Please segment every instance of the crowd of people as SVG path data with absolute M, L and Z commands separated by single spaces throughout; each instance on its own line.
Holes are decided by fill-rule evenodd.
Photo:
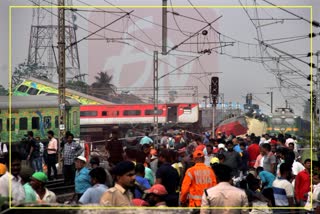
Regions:
M 28 155 L 28 160 L 32 160 L 33 172 L 26 173 L 21 171 L 21 153 L 11 152 L 11 172 L 7 171 L 9 164 L 8 154 L 3 157 L 6 166 L 0 164 L 0 196 L 9 197 L 9 178 L 12 182 L 12 203 L 57 203 L 57 196 L 45 186 L 48 180 L 57 177 L 56 162 L 56 154 L 61 151 L 65 185 L 75 185 L 72 201 L 77 204 L 113 207 L 143 206 L 148 207 L 188 207 L 202 213 L 320 213 L 319 205 L 320 195 L 320 173 L 318 161 L 302 160 L 301 156 L 297 149 L 297 140 L 289 135 L 270 136 L 266 134 L 262 136 L 248 135 L 244 137 L 226 136 L 220 133 L 213 137 L 209 133 L 197 134 L 179 130 L 176 134 L 164 133 L 156 139 L 149 137 L 148 133 L 140 140 L 134 140 L 128 143 L 118 139 L 118 130 L 113 130 L 111 135 L 105 144 L 108 162 L 104 167 L 100 166 L 101 158 L 93 155 L 88 159 L 81 155 L 83 148 L 73 141 L 72 133 L 67 133 L 64 144 L 58 150 L 58 143 L 52 132 L 48 132 L 49 143 L 45 150 L 49 156 L 47 161 L 48 169 L 46 174 L 37 166 L 41 160 L 34 153 L 40 151 L 35 144 L 32 133 L 28 132 L 31 148 Z

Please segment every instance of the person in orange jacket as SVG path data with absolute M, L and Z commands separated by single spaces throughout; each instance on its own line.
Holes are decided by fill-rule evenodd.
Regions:
M 212 169 L 204 164 L 204 155 L 203 151 L 197 150 L 193 153 L 193 158 L 195 162 L 194 166 L 188 169 L 186 173 L 182 183 L 180 197 L 180 201 L 182 206 L 187 206 L 187 197 L 189 200 L 189 207 L 201 207 L 201 200 L 205 189 L 215 186 L 217 184 L 216 177 Z

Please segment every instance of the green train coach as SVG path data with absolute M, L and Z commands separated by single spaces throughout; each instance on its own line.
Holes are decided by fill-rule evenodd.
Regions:
M 291 136 L 295 136 L 304 138 L 308 138 L 310 135 L 310 126 L 311 128 L 310 122 L 303 119 L 301 117 L 294 114 L 292 109 L 288 108 L 277 108 L 273 114 L 268 117 L 268 124 L 267 133 L 270 134 L 290 134 Z
M 33 131 L 35 137 L 40 137 L 40 139 L 47 139 L 47 131 L 52 130 L 55 134 L 57 138 L 59 131 L 59 110 L 58 97 L 54 96 L 38 96 L 27 96 L 29 97 L 15 96 L 11 96 L 11 129 L 10 131 L 9 120 L 9 96 L 0 96 L 0 137 L 2 142 L 7 143 L 9 142 L 9 136 L 11 130 L 11 140 L 12 143 L 20 142 L 24 138 L 28 131 Z M 66 119 L 67 123 L 65 128 L 73 133 L 75 137 L 80 137 L 80 105 L 76 100 L 67 99 L 66 106 Z

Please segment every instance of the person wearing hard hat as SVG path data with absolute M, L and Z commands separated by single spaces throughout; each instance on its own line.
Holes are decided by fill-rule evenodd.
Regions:
M 47 183 L 48 179 L 47 175 L 45 173 L 41 172 L 35 172 L 30 179 L 30 184 L 35 191 L 36 193 L 36 198 L 38 203 L 56 203 L 56 194 L 46 188 L 45 185 Z
M 6 173 L 6 168 L 5 164 L 0 163 L 0 177 Z
M 200 207 L 201 203 L 202 195 L 205 189 L 215 186 L 217 184 L 216 177 L 212 169 L 204 164 L 204 153 L 199 150 L 195 150 L 193 154 L 193 158 L 196 164 L 192 167 L 187 170 L 184 177 L 181 188 L 180 201 L 183 206 L 187 206 L 187 199 L 189 199 L 189 204 L 188 202 L 189 207 Z
M 165 200 L 165 197 L 168 193 L 164 186 L 160 184 L 155 184 L 149 189 L 144 192 L 147 194 L 146 199 L 150 206 L 161 207 L 167 207 Z

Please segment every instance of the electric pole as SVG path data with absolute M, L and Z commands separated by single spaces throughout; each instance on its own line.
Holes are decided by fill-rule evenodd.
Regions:
M 162 10 L 162 55 L 167 55 L 167 0 L 162 0 L 162 7 L 163 5 Z
M 154 51 L 154 56 L 153 60 L 154 70 L 153 84 L 154 98 L 154 129 L 156 136 L 156 143 L 158 139 L 158 88 L 159 90 L 158 83 L 158 51 Z
M 65 135 L 66 123 L 66 100 L 65 91 L 66 85 L 65 58 L 65 10 L 64 5 L 65 7 L 65 1 L 63 0 L 58 0 L 58 6 L 59 4 L 58 13 L 58 47 L 59 53 L 58 60 L 59 58 L 58 65 L 58 76 L 59 81 L 58 85 L 59 97 L 59 120 L 60 118 L 59 125 L 59 139 L 60 139 Z

